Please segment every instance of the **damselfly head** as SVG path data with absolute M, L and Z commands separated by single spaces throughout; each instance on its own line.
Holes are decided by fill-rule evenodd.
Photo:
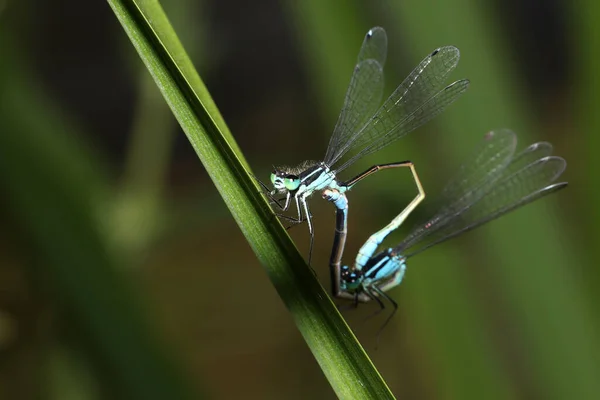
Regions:
M 342 285 L 344 289 L 349 291 L 353 291 L 359 288 L 363 281 L 363 275 L 361 270 L 352 270 L 347 266 L 343 266 L 341 269 L 340 277 L 342 281 Z
M 271 174 L 270 178 L 273 185 L 275 189 L 281 192 L 292 191 L 297 190 L 300 185 L 300 179 L 297 175 L 291 174 L 287 171 L 275 169 Z

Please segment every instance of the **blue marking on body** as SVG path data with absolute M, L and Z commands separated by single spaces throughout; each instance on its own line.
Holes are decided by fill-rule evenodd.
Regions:
M 366 243 L 361 247 L 359 251 L 355 260 L 355 268 L 360 270 L 365 266 L 372 257 L 378 247 L 390 232 L 394 230 L 387 226 L 388 229 L 384 229 L 370 236 Z
M 305 193 L 311 194 L 316 191 L 320 191 L 326 189 L 338 190 L 341 194 L 349 189 L 348 187 L 339 185 L 335 174 L 327 165 L 323 164 L 301 180 L 303 182 L 310 181 L 310 184 L 302 184 L 299 189 L 297 195 Z M 315 174 L 319 174 L 317 177 L 311 180 Z
M 401 283 L 405 274 L 406 266 L 404 257 L 394 254 L 392 249 L 390 248 L 372 257 L 366 265 L 366 269 L 359 286 L 364 290 L 372 286 L 376 286 L 383 291 L 387 291 Z
M 369 276 L 370 279 L 376 281 L 387 278 L 393 275 L 400 267 L 399 261 L 389 257 L 385 257 L 372 268 L 375 272 L 375 274 L 372 278 L 368 270 L 365 275 Z
M 313 192 L 322 190 L 328 188 L 339 190 L 341 192 L 345 191 L 338 186 L 335 175 L 325 164 L 302 179 L 302 182 L 304 182 L 310 178 L 312 178 L 316 174 L 320 175 L 315 179 L 311 181 L 308 185 L 302 184 L 299 188 L 296 196 L 304 195 L 309 197 Z
M 394 264 L 393 267 L 393 272 L 391 272 L 391 276 L 383 277 L 383 280 L 387 279 L 388 280 L 379 285 L 380 289 L 384 291 L 387 291 L 399 285 L 402 281 L 404 277 L 406 269 L 406 259 L 399 255 L 391 254 L 392 250 L 388 248 L 387 252 L 389 255 L 389 262 Z
M 347 211 L 348 207 L 348 202 L 347 197 L 343 195 L 339 190 L 326 190 L 323 195 L 326 200 L 332 202 L 336 208 L 343 211 Z
M 402 281 L 405 274 L 406 269 L 406 265 L 405 261 L 402 261 L 399 266 L 399 272 L 396 278 L 393 286 L 390 285 L 389 288 L 399 285 Z
M 371 258 L 373 254 L 377 249 L 379 243 L 372 242 L 368 240 L 361 248 L 358 253 L 355 262 L 355 269 L 360 270 L 366 265 Z

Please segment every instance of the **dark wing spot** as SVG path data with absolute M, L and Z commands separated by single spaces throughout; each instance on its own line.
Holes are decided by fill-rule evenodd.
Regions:
M 439 53 L 439 49 L 437 49 L 430 55 L 433 56 L 434 56 L 438 54 Z

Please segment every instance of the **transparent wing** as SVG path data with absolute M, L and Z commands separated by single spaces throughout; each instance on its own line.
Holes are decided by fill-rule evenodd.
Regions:
M 425 223 L 419 226 L 402 242 L 395 248 L 394 252 L 410 257 L 430 247 L 466 232 L 503 215 L 513 210 L 565 187 L 567 183 L 552 184 L 562 173 L 566 167 L 566 161 L 560 157 L 550 156 L 545 156 L 523 167 L 515 172 L 510 163 L 501 176 L 492 187 L 487 190 L 483 196 L 474 197 L 471 204 L 466 204 L 458 209 L 443 209 Z M 516 166 L 524 160 L 520 157 L 529 157 L 529 153 L 523 152 L 515 157 Z
M 473 154 L 468 162 L 463 163 L 454 179 L 447 184 L 442 193 L 440 213 L 446 213 L 451 207 L 453 212 L 460 212 L 464 207 L 468 207 L 488 192 L 499 179 L 510 176 L 530 164 L 544 157 L 552 155 L 552 146 L 546 142 L 540 142 L 529 146 L 518 154 L 514 155 L 517 142 L 516 134 L 509 130 L 496 130 L 488 133 L 479 147 Z
M 383 68 L 387 57 L 387 35 L 384 29 L 380 27 L 374 27 L 368 31 L 364 38 L 363 43 L 359 52 L 357 63 L 364 60 L 371 59 L 378 61 Z
M 526 166 L 542 158 L 552 155 L 553 146 L 547 142 L 539 142 L 531 145 L 526 148 L 513 158 L 507 168 L 503 173 L 504 176 L 512 175 Z
M 459 59 L 459 50 L 452 46 L 445 46 L 435 50 L 422 61 L 399 86 L 371 118 L 361 127 L 339 142 L 335 148 L 328 152 L 328 156 L 325 161 L 330 165 L 334 164 L 345 154 L 350 151 L 356 151 L 359 157 L 353 157 L 353 161 L 380 148 L 405 135 L 441 112 L 446 106 L 454 101 L 468 87 L 468 81 L 460 81 L 448 86 L 440 92 L 447 77 L 456 66 Z M 338 171 L 352 164 L 347 161 Z
M 432 234 L 434 229 L 438 229 L 448 220 L 461 213 L 484 196 L 502 176 L 513 158 L 517 143 L 516 134 L 508 130 L 500 130 L 487 133 L 482 141 L 474 150 L 464 163 L 460 166 L 458 171 L 446 185 L 438 202 L 440 206 L 438 212 L 432 217 L 423 222 L 406 237 L 401 245 L 405 248 L 418 241 L 426 235 Z
M 480 143 L 463 163 L 453 178 L 449 180 L 442 192 L 440 200 L 442 208 L 450 208 L 458 210 L 484 194 L 486 189 L 493 185 L 505 170 L 508 165 L 512 163 L 517 144 L 517 135 L 508 129 L 488 132 Z
M 467 90 L 469 84 L 469 80 L 462 80 L 453 83 L 442 90 L 435 95 L 405 119 L 396 125 L 384 124 L 374 130 L 387 133 L 380 136 L 370 144 L 364 144 L 364 147 L 347 161 L 335 170 L 339 172 L 348 167 L 361 158 L 379 150 L 423 125 L 444 111 L 446 107 L 452 103 Z M 393 120 L 389 119 L 385 122 L 392 122 Z
M 326 154 L 325 161 L 329 160 L 337 149 L 345 143 L 352 134 L 362 127 L 378 108 L 380 104 L 384 85 L 383 68 L 387 54 L 387 36 L 383 28 L 377 27 L 368 31 L 363 42 L 345 98 L 343 107 L 331 137 Z

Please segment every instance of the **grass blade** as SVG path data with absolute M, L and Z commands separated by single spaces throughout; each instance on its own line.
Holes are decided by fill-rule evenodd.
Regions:
M 234 217 L 292 315 L 299 329 L 339 398 L 392 398 L 391 393 L 341 317 L 329 298 L 304 262 L 286 233 L 277 222 L 257 187 L 246 171 L 247 164 L 242 157 L 200 78 L 194 70 L 185 52 L 157 1 L 125 1 L 109 0 L 110 5 L 152 76 Z

